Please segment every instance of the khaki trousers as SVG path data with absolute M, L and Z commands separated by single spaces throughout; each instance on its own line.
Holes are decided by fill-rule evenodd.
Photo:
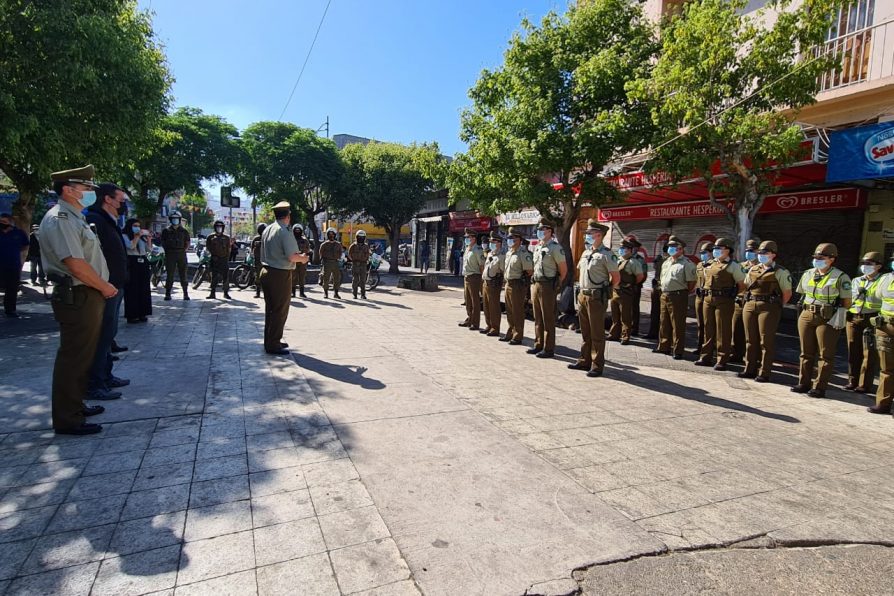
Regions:
M 743 314 L 743 306 L 735 303 L 732 325 L 732 341 L 731 352 L 733 361 L 741 361 L 744 357 L 746 350 L 746 343 L 745 328 Z
M 99 291 L 85 286 L 72 287 L 73 304 L 63 304 L 60 292 L 54 292 L 52 306 L 55 320 L 59 323 L 60 335 L 60 344 L 57 352 L 52 379 L 52 421 L 54 429 L 69 429 L 80 426 L 85 420 L 83 413 L 85 406 L 83 399 L 88 390 L 89 372 L 94 359 L 84 355 L 94 355 L 101 331 L 105 301 Z
M 694 302 L 694 308 L 696 317 L 698 334 L 698 346 L 700 353 L 705 340 L 705 315 L 704 310 L 705 298 L 696 294 Z
M 260 282 L 263 290 L 265 303 L 264 347 L 267 352 L 279 350 L 285 324 L 288 316 L 291 296 L 291 270 L 276 269 L 266 266 L 262 268 Z
M 775 339 L 783 308 L 780 303 L 772 303 L 752 300 L 745 303 L 743 310 L 743 322 L 745 330 L 747 346 L 745 368 L 745 372 L 769 378 L 775 356 Z
M 891 408 L 894 395 L 894 325 L 887 323 L 876 329 L 876 341 L 880 367 L 879 383 L 876 395 L 876 405 L 880 408 Z
M 523 279 L 517 280 L 507 280 L 505 296 L 507 321 L 507 329 L 506 336 L 513 340 L 521 341 L 524 336 L 525 312 L 525 303 L 526 285 Z
M 589 366 L 591 370 L 603 370 L 605 359 L 605 321 L 606 305 L 598 294 L 590 296 L 580 293 L 578 298 L 579 306 L 578 317 L 583 341 L 577 363 L 582 365 Z
M 501 325 L 501 307 L 500 302 L 501 286 L 498 284 L 493 284 L 485 283 L 483 290 L 484 313 L 487 329 L 499 333 Z
M 871 392 L 873 381 L 879 366 L 878 350 L 870 349 L 865 343 L 863 337 L 864 331 L 871 326 L 869 319 L 877 314 L 873 313 L 866 315 L 858 314 L 848 315 L 851 319 L 847 324 L 846 329 L 848 352 L 848 380 L 850 384 L 862 389 L 867 393 Z
M 798 327 L 801 348 L 799 378 L 799 385 L 803 387 L 811 387 L 818 391 L 824 391 L 827 387 L 834 370 L 834 360 L 837 344 L 840 334 L 840 330 L 835 329 L 823 318 L 819 315 L 805 310 L 801 312 L 798 321 Z M 818 371 L 815 381 L 813 381 L 814 365 L 819 358 Z
M 330 281 L 334 291 L 338 292 L 341 282 L 341 272 L 339 266 L 339 261 L 330 259 L 323 261 L 322 283 L 324 291 L 328 292 Z
M 172 251 L 165 252 L 165 264 L 167 275 L 165 285 L 166 293 L 169 295 L 174 284 L 175 275 L 175 271 L 177 272 L 181 286 L 185 289 L 187 286 L 187 256 L 185 251 Z
M 470 327 L 475 328 L 480 327 L 481 302 L 481 296 L 482 274 L 471 274 L 464 277 L 464 299 L 467 316 L 465 321 Z
M 629 340 L 635 329 L 634 305 L 636 301 L 636 290 L 631 290 L 630 294 L 623 291 L 615 290 L 610 303 L 612 320 L 612 324 L 609 333 L 610 338 L 614 340 L 620 339 L 625 340 Z
M 660 329 L 658 350 L 664 352 L 671 352 L 675 355 L 684 355 L 686 318 L 688 303 L 688 292 L 684 291 L 670 293 L 662 292 L 660 298 Z
M 733 319 L 735 306 L 734 298 L 719 296 L 705 296 L 703 307 L 703 314 L 705 322 L 704 339 L 701 350 L 701 358 L 706 360 L 713 357 L 715 349 L 717 353 L 717 364 L 725 364 L 729 362 L 731 354 Z
M 535 341 L 534 346 L 548 352 L 554 351 L 555 345 L 556 323 L 556 289 L 553 281 L 545 281 L 543 282 L 534 282 L 531 287 L 531 296 L 535 325 Z
M 366 288 L 365 287 L 368 273 L 367 268 L 367 261 L 362 262 L 352 262 L 352 293 L 356 296 L 359 290 L 362 295 L 365 295 Z
M 295 266 L 292 277 L 293 284 L 293 288 L 297 287 L 298 288 L 303 291 L 305 288 L 307 269 L 307 263 L 296 263 Z

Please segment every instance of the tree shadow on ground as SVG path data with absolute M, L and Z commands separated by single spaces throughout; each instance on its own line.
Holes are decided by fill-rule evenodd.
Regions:
M 368 302 L 376 305 L 395 308 L 407 310 L 413 310 L 412 307 L 402 304 L 391 303 L 382 301 L 369 299 Z
M 368 369 L 362 366 L 356 365 L 335 364 L 314 358 L 305 354 L 295 354 L 294 358 L 298 365 L 307 370 L 322 376 L 327 377 L 339 382 L 351 384 L 370 390 L 382 390 L 387 386 L 379 380 L 370 378 L 364 376 Z
M 326 306 L 334 308 L 343 309 L 346 307 L 342 303 L 338 302 L 334 302 L 335 299 L 315 299 L 310 297 L 302 299 L 306 302 L 323 306 Z

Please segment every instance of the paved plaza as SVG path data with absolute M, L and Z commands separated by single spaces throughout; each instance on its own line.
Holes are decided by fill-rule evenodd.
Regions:
M 763 386 L 651 352 L 652 343 L 609 344 L 605 376 L 596 380 L 566 368 L 579 349 L 580 335 L 560 329 L 556 360 L 544 360 L 456 325 L 464 316 L 461 291 L 450 286 L 432 294 L 395 289 L 393 277 L 367 301 L 325 300 L 315 286 L 306 300 L 293 300 L 286 336 L 294 357 L 268 357 L 262 350 L 263 304 L 249 291 L 233 291 L 234 301 L 157 299 L 150 324 L 122 325 L 118 342 L 128 346 L 115 373 L 133 381 L 121 400 L 104 402 L 103 433 L 89 437 L 56 437 L 49 428 L 50 376 L 58 334 L 47 303 L 37 299 L 20 307 L 29 316 L 0 325 L 0 594 L 130 595 L 149 594 L 491 595 L 496 594 L 812 593 L 871 594 L 890 592 L 894 539 L 894 476 L 891 472 L 894 418 L 866 414 L 871 399 L 833 389 L 821 400 L 790 393 L 791 367 Z

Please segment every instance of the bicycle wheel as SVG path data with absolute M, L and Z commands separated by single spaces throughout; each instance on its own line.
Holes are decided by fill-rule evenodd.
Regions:
M 372 290 L 376 288 L 379 284 L 380 280 L 379 272 L 376 270 L 372 270 L 368 272 L 366 287 L 368 290 Z
M 232 282 L 238 289 L 243 290 L 247 289 L 253 283 L 253 270 L 249 265 L 241 264 L 234 269 L 231 275 Z
M 206 265 L 200 265 L 197 270 L 194 276 L 192 285 L 193 289 L 198 289 L 206 277 L 207 269 Z
M 162 265 L 159 263 L 157 263 L 152 265 L 151 282 L 153 287 L 157 287 L 161 280 L 161 275 Z

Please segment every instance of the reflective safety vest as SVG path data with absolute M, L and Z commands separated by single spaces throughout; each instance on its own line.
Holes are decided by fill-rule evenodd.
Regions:
M 881 299 L 881 315 L 887 318 L 894 318 L 894 273 L 890 273 L 885 275 L 880 279 L 878 284 L 875 289 L 875 296 Z
M 804 300 L 805 304 L 817 304 L 834 305 L 839 297 L 839 279 L 843 272 L 833 267 L 823 276 L 817 279 L 811 270 L 806 273 L 808 277 L 804 294 Z
M 861 276 L 855 280 L 853 287 L 853 303 L 848 312 L 856 314 L 871 313 L 875 313 L 879 311 L 882 305 L 882 300 L 875 295 L 875 289 L 883 276 L 878 276 L 873 280 L 869 280 L 866 276 Z

